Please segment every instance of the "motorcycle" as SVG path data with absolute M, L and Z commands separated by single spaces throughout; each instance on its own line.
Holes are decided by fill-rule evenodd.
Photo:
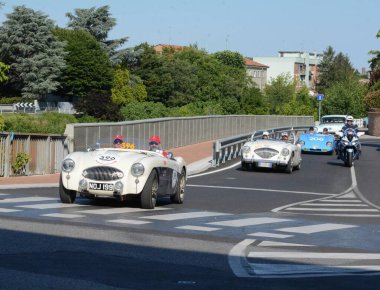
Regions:
M 361 148 L 359 138 L 361 136 L 365 133 L 361 132 L 357 132 L 353 129 L 348 129 L 344 131 L 335 133 L 340 137 L 340 140 L 337 145 L 339 159 L 340 159 L 344 162 L 346 167 L 352 167 L 354 160 L 358 160 L 361 153 Z

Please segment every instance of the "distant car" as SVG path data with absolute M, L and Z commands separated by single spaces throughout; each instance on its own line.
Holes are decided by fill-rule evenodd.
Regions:
M 329 153 L 330 154 L 334 153 L 333 152 L 334 142 L 334 135 L 316 134 L 304 133 L 299 136 L 297 143 L 301 146 L 301 151 L 304 152 Z
M 327 128 L 329 133 L 334 133 L 340 131 L 345 124 L 346 115 L 327 115 L 322 117 L 320 123 L 317 127 L 317 131 L 318 133 L 322 133 L 324 128 Z
M 284 170 L 288 173 L 292 173 L 293 169 L 300 169 L 302 159 L 300 146 L 295 144 L 294 137 L 293 140 L 288 142 L 274 139 L 262 139 L 246 142 L 242 148 L 242 152 L 241 165 L 243 170 L 247 169 L 250 164 L 255 168 L 279 168 Z
M 141 207 L 151 209 L 155 207 L 158 197 L 162 195 L 170 196 L 172 202 L 179 203 L 183 203 L 185 194 L 186 176 L 187 171 L 185 161 L 180 157 L 172 158 L 172 156 L 166 157 L 159 153 L 146 150 L 113 148 L 103 148 L 93 149 L 86 152 L 74 152 L 68 155 L 62 162 L 62 170 L 59 185 L 59 192 L 60 198 L 63 203 L 74 203 L 77 193 L 84 197 L 92 198 L 103 197 L 111 197 L 121 200 L 125 200 L 127 196 L 138 196 L 141 201 Z M 135 148 L 129 144 L 123 148 Z

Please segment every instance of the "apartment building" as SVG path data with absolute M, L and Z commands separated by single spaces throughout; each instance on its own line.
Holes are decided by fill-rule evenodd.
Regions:
M 247 73 L 257 85 L 257 86 L 260 90 L 264 90 L 263 89 L 267 83 L 267 72 L 268 66 L 255 61 L 251 58 L 247 57 L 244 59 L 247 72 Z

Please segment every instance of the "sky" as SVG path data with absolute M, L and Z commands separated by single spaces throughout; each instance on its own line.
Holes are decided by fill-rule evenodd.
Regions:
M 336 52 L 341 52 L 347 55 L 356 69 L 369 68 L 368 60 L 372 57 L 367 53 L 371 50 L 380 50 L 380 40 L 375 37 L 380 28 L 380 0 L 227 0 L 103 0 L 0 0 L 4 5 L 0 10 L 0 24 L 6 19 L 6 14 L 11 13 L 15 6 L 21 5 L 41 11 L 61 27 L 66 27 L 69 19 L 64 15 L 68 12 L 74 13 L 77 8 L 85 9 L 109 5 L 111 14 L 116 20 L 116 25 L 109 34 L 109 39 L 113 39 L 128 36 L 129 40 L 124 47 L 132 47 L 144 42 L 154 45 L 162 43 L 187 46 L 193 43 L 210 53 L 226 50 L 235 51 L 247 57 L 277 56 L 278 51 L 301 51 L 322 53 L 328 46 L 332 46 Z

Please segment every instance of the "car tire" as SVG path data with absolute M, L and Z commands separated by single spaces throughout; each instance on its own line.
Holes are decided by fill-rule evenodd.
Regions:
M 295 167 L 296 170 L 300 170 L 301 168 L 301 162 L 296 166 Z
M 242 161 L 241 164 L 241 168 L 243 171 L 247 171 L 248 169 L 249 168 L 247 163 Z
M 178 179 L 175 192 L 171 197 L 170 195 L 171 202 L 179 204 L 182 204 L 184 201 L 185 196 L 186 180 L 186 173 L 184 169 L 183 169 Z
M 70 190 L 64 187 L 62 181 L 62 176 L 60 176 L 59 187 L 59 193 L 61 202 L 64 203 L 70 204 L 74 203 L 74 202 L 76 198 L 76 191 L 72 190 Z
M 141 208 L 146 209 L 154 209 L 155 205 L 156 205 L 158 194 L 158 178 L 156 170 L 152 170 L 141 193 Z
M 291 174 L 293 170 L 293 165 L 294 167 L 293 162 L 293 156 L 292 156 L 289 161 L 285 169 L 285 172 Z

